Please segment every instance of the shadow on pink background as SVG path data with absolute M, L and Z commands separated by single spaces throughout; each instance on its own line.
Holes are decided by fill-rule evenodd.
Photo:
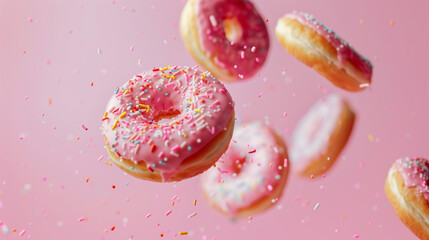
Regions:
M 353 239 L 356 234 L 361 239 L 417 239 L 396 217 L 384 193 L 384 182 L 389 166 L 398 158 L 408 156 L 429 157 L 428 138 L 428 104 L 429 84 L 428 77 L 429 33 L 426 29 L 429 1 L 347 1 L 339 0 L 309 1 L 294 0 L 286 1 L 254 0 L 262 15 L 268 19 L 272 47 L 267 61 L 259 76 L 245 82 L 227 85 L 236 103 L 236 113 L 243 121 L 266 120 L 288 141 L 298 120 L 316 100 L 329 93 L 338 93 L 349 99 L 357 114 L 355 129 L 348 144 L 336 165 L 325 178 L 310 180 L 290 175 L 285 193 L 277 205 L 265 212 L 248 219 L 233 221 L 210 209 L 201 197 L 199 177 L 173 184 L 162 184 L 142 181 L 126 175 L 116 167 L 105 164 L 107 157 L 99 127 L 107 102 L 114 89 L 136 73 L 159 66 L 172 65 L 195 65 L 180 37 L 178 22 L 184 1 L 129 0 L 107 1 L 60 1 L 0 0 L 0 79 L 1 83 L 0 106 L 0 221 L 11 230 L 17 230 L 8 234 L 0 233 L 0 239 L 233 239 L 265 240 L 274 239 Z M 272 33 L 278 17 L 295 9 L 311 13 L 346 39 L 374 63 L 373 83 L 369 90 L 359 93 L 349 93 L 334 87 L 325 79 L 286 53 Z M 183 231 L 189 232 L 187 236 L 173 236 Z M 195 217 L 187 219 L 194 212 L 198 213 Z M 172 199 L 178 197 L 172 207 Z M 25 229 L 23 236 L 18 235 Z

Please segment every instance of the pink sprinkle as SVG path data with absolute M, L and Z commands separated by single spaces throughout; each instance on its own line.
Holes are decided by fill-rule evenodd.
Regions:
M 211 133 L 214 134 L 215 134 L 215 129 L 214 125 L 211 129 Z
M 361 237 L 357 234 L 356 234 L 352 237 L 357 238 Z
M 241 59 L 244 59 L 245 57 L 244 51 L 241 51 Z
M 224 89 L 220 89 L 219 92 L 224 93 L 227 91 Z
M 218 167 L 217 168 L 218 170 L 221 174 L 228 173 L 228 170 L 223 170 Z
M 4 225 L 3 224 L 2 220 L 1 222 L 0 220 L 0 226 Z
M 25 96 L 25 100 L 26 100 L 30 97 L 27 96 Z
M 272 191 L 273 189 L 272 185 L 268 185 L 267 188 L 269 191 Z
M 247 153 L 251 154 L 256 152 L 256 148 L 255 150 L 250 151 Z
M 20 232 L 19 236 L 23 236 L 26 232 L 26 230 L 24 229 Z
M 172 86 L 176 85 L 173 83 L 175 82 L 170 82 L 172 83 L 165 84 L 165 86 L 166 88 Z
M 48 59 L 46 62 L 47 65 L 50 65 L 51 63 L 50 59 L 49 61 Z
M 43 177 L 42 180 L 43 181 L 47 181 L 47 177 Z
M 287 113 L 285 112 L 283 113 L 284 117 L 287 117 Z
M 171 214 L 172 212 L 172 210 L 170 210 L 166 212 L 165 215 L 167 216 Z
M 134 50 L 134 46 L 130 46 L 130 51 L 132 52 Z
M 284 160 L 284 167 L 287 167 L 288 165 L 288 161 L 286 157 Z
M 82 125 L 82 128 L 87 131 L 89 129 L 84 125 Z
M 148 218 L 153 214 L 150 213 L 146 215 L 146 218 Z
M 80 218 L 76 221 L 81 222 L 85 221 L 85 218 Z
M 258 98 L 261 98 L 262 97 L 262 93 L 259 93 L 258 96 Z
M 30 17 L 26 20 L 31 23 L 33 22 L 33 19 Z
M 162 158 L 164 155 L 163 151 L 162 153 L 161 151 L 158 156 L 160 158 Z
M 101 155 L 98 159 L 98 161 L 101 161 L 104 157 L 104 155 Z
M 172 201 L 174 201 L 178 199 L 178 197 L 179 196 L 175 195 L 172 197 Z
M 173 147 L 172 146 L 171 151 L 175 151 L 179 149 L 179 145 L 177 145 Z

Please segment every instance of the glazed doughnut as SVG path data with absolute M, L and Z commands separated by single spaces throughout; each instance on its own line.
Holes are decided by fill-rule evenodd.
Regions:
M 372 65 L 370 61 L 355 51 L 353 47 L 339 36 L 333 31 L 325 26 L 311 15 L 304 13 L 295 12 L 286 15 L 279 19 L 275 30 L 277 38 L 286 50 L 292 55 L 307 65 L 313 68 L 336 86 L 349 91 L 360 91 L 368 87 L 371 82 L 372 72 Z
M 231 217 L 244 217 L 261 212 L 274 205 L 281 196 L 285 186 L 288 174 L 287 159 L 288 158 L 285 146 L 282 139 L 272 130 L 260 122 L 254 122 L 237 127 L 234 131 L 233 138 L 227 151 L 216 164 L 216 167 L 209 170 L 202 177 L 202 187 L 205 198 L 213 208 Z
M 394 163 L 390 169 L 386 180 L 385 189 L 386 194 L 392 205 L 395 212 L 402 222 L 415 234 L 421 239 L 429 239 L 429 162 L 427 159 L 419 158 L 408 158 L 399 159 Z
M 135 76 L 120 87 L 116 88 L 112 97 L 108 103 L 101 128 L 106 142 L 106 149 L 116 165 L 131 175 L 142 179 L 160 182 L 178 181 L 198 175 L 212 166 L 226 150 L 233 132 L 235 118 L 233 101 L 230 95 L 221 82 L 212 78 L 209 72 L 203 72 L 197 68 L 179 67 L 169 67 L 147 71 Z
M 351 133 L 354 123 L 355 115 L 347 102 L 338 95 L 330 95 L 323 98 L 316 103 L 311 108 L 301 120 L 296 127 L 292 135 L 290 152 L 290 158 L 293 171 L 305 177 L 323 175 L 334 163 L 344 147 Z
M 181 35 L 188 50 L 196 61 L 203 67 L 211 72 L 217 78 L 224 81 L 233 81 L 247 79 L 254 75 L 262 66 L 267 56 L 269 48 L 269 35 L 264 21 L 252 3 L 247 0 L 188 0 L 182 12 L 180 24 Z

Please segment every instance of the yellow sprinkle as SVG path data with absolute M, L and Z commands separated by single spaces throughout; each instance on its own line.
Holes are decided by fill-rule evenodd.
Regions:
M 146 112 L 149 112 L 149 106 L 148 105 L 140 104 L 139 105 L 139 106 L 146 109 Z
M 373 142 L 374 140 L 374 136 L 371 134 L 370 133 L 368 137 L 369 141 Z
M 197 200 L 198 199 L 195 199 L 193 205 L 196 206 Z
M 187 138 L 187 134 L 186 133 L 183 135 L 186 139 Z
M 175 77 L 173 74 L 171 77 L 174 81 Z
M 105 112 L 104 115 L 103 119 L 104 118 L 106 118 L 108 114 L 108 112 Z
M 189 101 L 192 102 L 192 98 L 191 97 Z
M 110 166 L 112 166 L 112 163 L 111 163 L 107 161 L 104 162 Z
M 163 71 L 167 69 L 168 69 L 168 67 L 164 67 L 164 68 L 159 69 L 162 71 Z
M 201 75 L 204 77 L 206 77 L 206 75 L 204 74 Z
M 123 95 L 126 95 L 128 92 L 128 90 L 125 90 L 123 93 Z
M 197 113 L 200 113 L 200 110 L 198 109 L 194 111 Z
M 120 117 L 118 118 L 123 118 L 127 113 L 126 111 L 124 112 L 118 116 Z
M 116 120 L 112 127 L 112 129 L 113 131 L 116 127 L 118 123 L 118 120 Z
M 179 232 L 179 235 L 187 235 L 189 233 L 187 232 Z

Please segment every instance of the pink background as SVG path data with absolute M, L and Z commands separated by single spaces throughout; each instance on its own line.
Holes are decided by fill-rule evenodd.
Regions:
M 254 0 L 262 15 L 268 19 L 272 49 L 260 75 L 246 82 L 226 85 L 235 100 L 237 116 L 246 121 L 267 119 L 288 141 L 295 124 L 311 105 L 326 93 L 339 93 L 349 99 L 358 116 L 353 134 L 336 166 L 322 179 L 303 179 L 290 175 L 284 195 L 275 207 L 248 220 L 232 221 L 209 208 L 202 198 L 198 177 L 174 184 L 162 184 L 142 181 L 126 175 L 116 167 L 104 163 L 107 158 L 99 128 L 106 104 L 114 89 L 136 73 L 158 66 L 196 64 L 185 48 L 179 33 L 178 22 L 184 1 L 136 0 L 96 1 L 0 0 L 0 79 L 1 83 L 0 106 L 0 221 L 18 232 L 5 235 L 0 232 L 0 239 L 130 239 L 159 239 L 162 232 L 165 239 L 242 239 L 257 240 L 280 239 L 352 239 L 356 233 L 363 239 L 417 239 L 396 217 L 384 193 L 384 183 L 388 169 L 395 159 L 407 156 L 429 157 L 427 118 L 429 114 L 428 102 L 429 86 L 428 76 L 429 34 L 427 29 L 429 2 L 424 0 L 398 1 L 291 0 L 287 1 Z M 325 79 L 286 53 L 272 34 L 278 17 L 295 9 L 311 13 L 349 41 L 375 65 L 371 89 L 358 93 L 349 93 L 334 87 Z M 189 231 L 187 236 L 173 236 L 182 231 Z M 171 206 L 172 198 L 176 194 L 180 198 Z M 190 220 L 186 217 L 194 212 L 198 214 Z M 23 228 L 27 233 L 18 237 Z M 169 210 L 173 211 L 168 217 L 164 214 Z M 194 199 L 198 199 L 197 206 L 193 206 Z M 312 210 L 318 202 L 320 208 Z

